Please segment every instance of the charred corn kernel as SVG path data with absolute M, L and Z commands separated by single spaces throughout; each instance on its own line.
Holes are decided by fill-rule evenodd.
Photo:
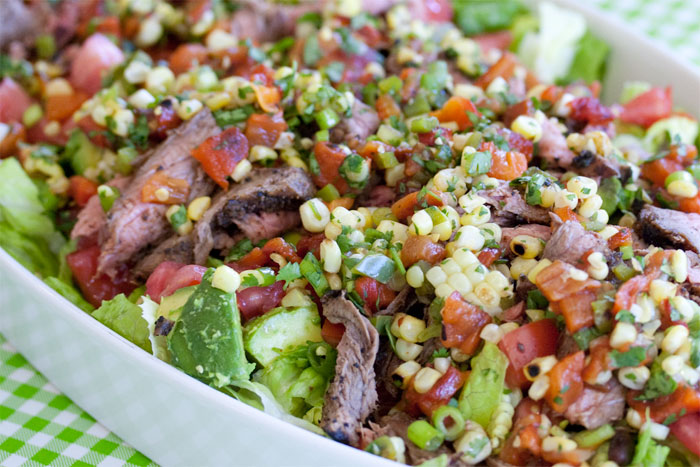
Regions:
M 432 220 L 429 214 L 424 210 L 420 210 L 413 215 L 411 219 L 411 224 L 408 231 L 416 235 L 426 235 L 430 234 L 433 228 Z
M 676 353 L 688 338 L 689 334 L 688 328 L 682 325 L 673 325 L 668 328 L 665 333 L 661 346 L 664 351 L 670 354 Z
M 222 265 L 216 268 L 212 276 L 212 287 L 219 289 L 227 293 L 234 293 L 239 287 L 241 283 L 240 275 L 232 268 L 226 265 Z
M 464 296 L 465 295 L 472 291 L 472 285 L 466 275 L 461 272 L 458 272 L 453 274 L 448 277 L 447 282 L 450 286 L 452 288 L 457 291 Z
M 595 194 L 586 199 L 581 204 L 578 209 L 578 213 L 582 216 L 587 218 L 591 218 L 597 211 L 601 209 L 602 203 L 602 199 L 599 195 Z
M 495 309 L 499 307 L 501 295 L 494 288 L 484 281 L 478 284 L 474 288 L 474 293 L 478 300 L 483 304 L 487 311 Z
M 175 81 L 175 77 L 173 73 L 169 68 L 163 66 L 159 66 L 150 70 L 147 74 L 145 84 L 146 84 L 146 88 L 151 94 L 158 95 L 166 94 Z
M 535 259 L 526 259 L 519 257 L 514 259 L 511 263 L 510 270 L 510 274 L 513 279 L 518 279 L 522 275 L 527 275 L 539 262 Z
M 277 159 L 278 155 L 275 150 L 266 146 L 260 145 L 254 145 L 250 150 L 249 159 L 253 162 L 259 162 L 273 160 Z
M 406 361 L 400 365 L 394 370 L 392 374 L 399 377 L 402 381 L 402 388 L 405 388 L 408 381 L 412 377 L 421 370 L 421 365 L 415 361 Z
M 618 372 L 618 379 L 621 384 L 629 389 L 638 390 L 642 390 L 650 375 L 650 370 L 645 366 L 638 367 L 627 367 L 621 368 Z
M 677 285 L 665 280 L 656 279 L 651 282 L 649 294 L 658 305 L 665 300 L 670 298 L 676 295 L 677 289 Z
M 520 115 L 511 123 L 511 130 L 521 135 L 530 141 L 537 142 L 542 138 L 542 128 L 540 123 L 535 118 L 525 115 Z
M 157 101 L 146 89 L 140 89 L 133 93 L 128 99 L 129 104 L 138 109 L 146 109 Z
M 405 315 L 398 320 L 398 327 L 399 337 L 408 342 L 417 343 L 419 334 L 425 330 L 427 324 L 421 319 L 419 319 L 410 315 Z
M 566 208 L 575 209 L 578 203 L 578 197 L 573 193 L 567 190 L 562 190 L 556 192 L 554 199 L 554 206 L 557 208 Z
M 541 357 L 533 359 L 523 370 L 524 374 L 529 381 L 534 381 L 541 376 L 546 374 L 556 365 L 557 361 L 556 357 L 550 355 L 550 356 Z
M 153 45 L 163 36 L 164 29 L 160 22 L 159 18 L 157 16 L 153 15 L 140 22 L 140 27 L 134 41 L 139 47 L 148 47 Z
M 236 166 L 231 176 L 234 181 L 239 182 L 246 178 L 252 170 L 252 166 L 251 162 L 246 159 L 242 159 Z
M 541 375 L 535 379 L 528 392 L 529 397 L 534 400 L 538 400 L 542 399 L 549 388 L 550 383 L 548 375 Z
M 451 295 L 455 290 L 449 283 L 445 282 L 444 282 L 435 287 L 435 294 L 436 296 L 441 298 L 445 298 Z
M 454 238 L 454 242 L 458 248 L 468 248 L 469 250 L 476 251 L 480 250 L 484 247 L 485 240 L 479 229 L 474 226 L 469 225 L 465 226 L 462 226 L 457 232 Z
M 683 180 L 677 180 L 670 183 L 667 187 L 667 191 L 672 195 L 677 196 L 683 198 L 695 198 L 698 193 L 698 186 L 694 182 L 690 182 Z
M 188 206 L 187 211 L 187 217 L 193 221 L 198 221 L 209 208 L 211 205 L 211 198 L 207 196 L 203 196 L 194 199 Z
M 643 419 L 642 415 L 636 410 L 632 408 L 629 408 L 626 414 L 626 418 L 625 418 L 627 422 L 631 427 L 636 429 L 640 429 L 643 423 Z
M 488 342 L 496 344 L 501 340 L 504 334 L 498 325 L 493 323 L 485 325 L 481 331 L 480 338 Z
M 411 361 L 416 359 L 420 354 L 424 346 L 414 343 L 408 342 L 403 339 L 399 338 L 396 342 L 396 353 L 399 358 L 404 361 Z
M 619 229 L 614 226 L 608 225 L 598 232 L 604 240 L 608 240 L 619 232 Z
M 587 199 L 597 194 L 598 185 L 596 181 L 590 178 L 582 176 L 575 176 L 568 180 L 567 185 L 566 183 L 567 190 L 575 194 L 580 199 Z
M 434 266 L 428 270 L 425 275 L 426 279 L 435 287 L 447 281 L 447 275 L 444 271 L 440 266 Z
M 206 47 L 210 50 L 215 52 L 237 47 L 238 41 L 235 36 L 221 29 L 213 29 L 207 36 L 205 41 Z
M 452 257 L 457 263 L 463 269 L 471 265 L 480 264 L 475 254 L 466 248 L 456 250 L 453 254 Z
M 527 235 L 517 235 L 510 241 L 510 248 L 513 253 L 524 259 L 532 259 L 539 255 L 543 248 L 542 241 L 538 238 Z
M 46 97 L 50 97 L 62 95 L 72 95 L 74 91 L 72 87 L 68 81 L 64 78 L 54 78 L 45 85 L 44 94 Z
M 300 215 L 304 228 L 308 231 L 314 233 L 323 232 L 330 219 L 330 212 L 324 203 L 319 198 L 313 198 L 300 205 Z
M 542 259 L 527 273 L 527 277 L 532 283 L 536 283 L 536 278 L 539 273 L 540 272 L 547 267 L 553 263 L 547 259 Z
M 380 222 L 377 227 L 377 230 L 383 233 L 393 232 L 392 243 L 398 242 L 402 243 L 406 241 L 408 237 L 408 226 L 395 221 L 385 219 Z
M 685 282 L 687 278 L 688 274 L 688 261 L 686 253 L 682 250 L 677 250 L 672 253 L 670 263 L 671 267 L 671 271 L 675 281 L 679 283 Z
M 633 343 L 637 337 L 637 330 L 633 324 L 624 322 L 617 322 L 610 336 L 610 346 L 616 349 L 625 347 Z
M 588 256 L 587 260 L 590 266 L 587 269 L 589 275 L 595 279 L 600 280 L 604 280 L 608 275 L 609 269 L 606 263 L 606 260 L 602 253 L 598 252 L 594 252 Z
M 208 108 L 212 110 L 218 110 L 226 106 L 231 103 L 232 99 L 229 93 L 223 92 L 214 93 L 214 94 L 207 98 L 205 102 Z
M 414 388 L 419 394 L 423 394 L 427 393 L 442 376 L 440 372 L 432 368 L 428 367 L 424 367 L 415 374 L 414 383 Z
M 161 202 L 167 202 L 170 197 L 170 193 L 168 189 L 163 187 L 161 187 L 156 190 L 154 194 L 157 200 Z
M 422 286 L 425 280 L 425 276 L 423 271 L 418 265 L 413 265 L 407 270 L 406 275 L 406 280 L 409 285 L 414 288 L 418 288 Z
M 549 436 L 544 438 L 542 442 L 542 447 L 543 451 L 554 452 L 567 452 L 575 450 L 577 448 L 577 444 L 574 440 L 567 438 L 563 436 Z
M 342 260 L 341 251 L 335 240 L 325 239 L 320 243 L 320 255 L 324 271 L 331 273 L 338 273 L 340 270 Z
M 484 429 L 477 423 L 467 419 L 464 434 L 454 442 L 454 448 L 460 460 L 470 465 L 476 465 L 488 458 L 492 451 L 491 443 Z

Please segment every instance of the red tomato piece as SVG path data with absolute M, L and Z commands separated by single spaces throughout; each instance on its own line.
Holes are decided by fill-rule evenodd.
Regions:
M 677 417 L 682 414 L 693 414 L 700 411 L 700 394 L 698 390 L 689 386 L 684 383 L 679 383 L 677 389 L 671 394 L 647 401 L 636 400 L 642 391 L 631 390 L 627 392 L 627 401 L 630 406 L 639 412 L 644 420 L 647 407 L 649 409 L 651 419 L 658 423 L 662 423 L 667 417 L 675 415 Z
M 91 246 L 84 249 L 79 250 L 66 256 L 66 261 L 73 274 L 75 280 L 78 284 L 86 300 L 94 306 L 99 307 L 104 300 L 109 300 L 121 293 L 130 294 L 137 286 L 127 279 L 127 271 L 125 267 L 120 268 L 114 278 L 111 278 L 105 274 L 96 275 L 100 250 L 98 246 Z
M 368 314 L 372 314 L 386 307 L 394 300 L 396 293 L 386 285 L 379 282 L 369 277 L 360 277 L 355 282 L 354 287 L 364 302 L 364 309 Z
M 392 116 L 398 115 L 401 113 L 401 109 L 394 99 L 394 98 L 387 94 L 385 94 L 378 97 L 375 103 L 375 107 L 378 115 L 381 120 L 389 118 Z
M 488 173 L 489 176 L 503 180 L 510 181 L 522 175 L 527 168 L 528 161 L 525 155 L 517 151 L 505 151 L 500 149 L 492 142 L 485 142 L 480 145 L 479 151 L 489 151 L 492 156 L 492 166 Z
M 502 352 L 507 356 L 510 363 L 506 372 L 506 381 L 509 387 L 526 388 L 530 383 L 522 372 L 526 365 L 536 358 L 555 354 L 557 349 L 558 331 L 553 320 L 549 319 L 543 319 L 522 326 L 506 334 L 501 340 L 498 345 Z
M 443 127 L 439 126 L 427 133 L 422 133 L 418 134 L 418 138 L 421 143 L 428 146 L 435 146 L 438 138 L 442 139 L 443 144 L 448 141 L 451 141 L 453 137 L 453 133 L 450 129 Z
M 501 77 L 507 80 L 512 76 L 518 63 L 514 54 L 510 52 L 505 52 L 500 59 L 475 81 L 475 84 L 485 90 L 493 80 L 498 77 Z
M 558 301 L 586 289 L 596 289 L 600 287 L 600 282 L 589 278 L 582 281 L 571 278 L 571 271 L 575 270 L 574 266 L 557 259 L 556 261 L 541 271 L 536 278 L 536 285 L 549 301 Z
M 572 334 L 583 328 L 593 326 L 594 322 L 594 318 L 592 308 L 592 302 L 596 300 L 596 293 L 591 290 L 583 290 L 568 296 L 552 305 L 564 316 L 567 330 Z
M 518 116 L 525 115 L 534 115 L 535 111 L 534 105 L 531 99 L 526 99 L 506 108 L 503 118 L 504 124 L 509 128 L 511 127 L 512 123 Z
M 340 323 L 332 323 L 326 319 L 322 326 L 321 335 L 325 342 L 336 348 L 339 343 L 345 331 L 345 326 Z
M 667 157 L 643 164 L 641 169 L 641 173 L 643 177 L 653 182 L 656 187 L 664 187 L 666 178 L 671 174 L 684 168 L 682 164 L 672 158 L 667 156 Z
M 207 269 L 206 267 L 198 265 L 184 265 L 180 263 L 167 261 L 160 264 L 149 277 L 146 283 L 146 292 L 151 299 L 159 303 L 162 297 L 169 296 L 173 294 L 176 290 L 201 283 L 202 278 Z
M 294 247 L 288 243 L 281 237 L 277 237 L 267 241 L 261 250 L 269 257 L 271 254 L 276 253 L 280 255 L 290 262 L 295 262 L 297 263 L 301 261 L 301 257 L 298 256 Z
M 454 291 L 446 300 L 441 313 L 443 320 L 443 332 L 441 337 L 441 341 L 444 346 L 448 348 L 457 348 L 462 352 L 469 355 L 473 354 L 476 350 L 480 343 L 480 332 L 486 325 L 492 322 L 491 316 L 476 306 L 464 301 L 459 293 Z
M 146 203 L 167 204 L 181 204 L 187 201 L 187 197 L 189 193 L 189 184 L 186 180 L 173 178 L 169 177 L 164 171 L 158 171 L 147 180 L 142 189 L 141 196 L 141 200 Z M 157 193 L 159 189 L 164 189 L 168 191 L 168 197 L 164 200 L 160 199 Z
M 444 105 L 441 109 L 430 113 L 431 116 L 436 116 L 441 123 L 450 122 L 456 122 L 460 131 L 465 131 L 473 126 L 471 119 L 469 118 L 469 114 L 473 114 L 477 116 L 481 115 L 472 101 L 463 97 L 457 96 L 452 96 Z
M 219 185 L 226 190 L 229 184 L 227 178 L 234 170 L 237 164 L 248 156 L 249 147 L 247 137 L 236 127 L 231 127 L 217 135 L 210 137 L 192 151 L 192 156 L 200 162 L 205 172 Z
M 622 122 L 639 125 L 647 128 L 657 121 L 671 115 L 672 109 L 672 92 L 670 86 L 665 89 L 659 88 L 653 88 L 646 92 L 639 95 L 624 105 L 619 118 Z
M 435 264 L 443 260 L 446 255 L 446 251 L 444 247 L 438 243 L 433 242 L 431 238 L 427 236 L 410 235 L 404 244 L 401 251 L 401 260 L 405 267 L 407 268 L 421 260 L 426 261 L 431 264 Z
M 81 47 L 72 62 L 71 66 L 70 81 L 74 88 L 91 96 L 101 89 L 102 83 L 103 73 L 124 61 L 124 55 L 121 49 L 101 33 L 95 33 L 86 40 Z
M 248 118 L 245 133 L 247 139 L 250 146 L 261 145 L 273 148 L 281 133 L 287 130 L 288 126 L 283 117 L 281 111 L 272 115 L 266 114 L 253 114 Z
M 182 120 L 177 114 L 170 99 L 166 99 L 158 106 L 161 110 L 158 115 L 152 113 L 152 130 L 151 135 L 153 136 L 158 140 L 162 140 L 166 138 L 169 130 L 171 130 L 179 126 Z
M 431 417 L 433 412 L 440 407 L 446 405 L 464 384 L 468 376 L 468 372 L 462 372 L 451 365 L 442 376 L 427 393 L 421 394 L 416 391 L 413 386 L 413 378 L 409 384 L 407 389 L 404 393 L 404 399 L 407 404 L 406 411 L 416 416 L 422 413 L 427 417 Z
M 507 30 L 481 34 L 470 38 L 479 44 L 482 53 L 488 53 L 491 49 L 505 50 L 512 41 L 513 37 L 511 32 Z
M 11 124 L 9 132 L 0 142 L 0 159 L 12 156 L 18 153 L 17 143 L 25 139 L 26 133 L 24 126 L 20 123 L 16 122 Z
M 614 117 L 611 110 L 600 102 L 597 98 L 591 97 L 579 97 L 570 102 L 569 106 L 571 109 L 570 118 L 580 122 L 586 122 L 587 124 L 598 125 L 607 123 L 613 120 Z
M 97 193 L 98 184 L 80 175 L 74 175 L 69 178 L 70 185 L 69 186 L 69 194 L 75 201 L 79 207 L 84 207 L 92 196 Z
M 584 367 L 585 354 L 582 350 L 563 358 L 552 368 L 548 374 L 550 381 L 549 389 L 545 395 L 545 399 L 554 410 L 560 413 L 564 413 L 570 405 L 577 400 L 583 391 L 582 371 Z
M 297 243 L 297 254 L 303 258 L 308 252 L 312 252 L 313 255 L 318 259 L 320 259 L 320 246 L 321 242 L 325 239 L 325 234 L 321 233 L 319 234 L 315 234 L 302 237 Z
M 313 151 L 314 155 L 319 167 L 319 175 L 312 174 L 312 177 L 317 187 L 321 188 L 330 183 L 336 187 L 341 195 L 346 194 L 349 190 L 349 186 L 339 173 L 339 169 L 346 157 L 346 153 L 341 150 L 339 146 L 330 143 L 318 141 L 315 145 Z
M 688 414 L 680 418 L 675 422 L 670 425 L 671 432 L 692 452 L 700 457 L 700 413 L 695 413 L 693 414 Z
M 278 281 L 269 286 L 263 287 L 248 287 L 237 292 L 237 303 L 244 322 L 255 317 L 260 316 L 279 305 L 285 293 L 283 287 L 284 281 Z
M 497 248 L 483 248 L 477 256 L 479 260 L 484 266 L 489 267 L 501 256 L 501 250 Z
M 80 108 L 83 103 L 87 100 L 88 96 L 81 92 L 75 92 L 71 94 L 46 96 L 45 109 L 48 120 L 62 121 L 71 116 L 74 112 Z
M 592 385 L 596 385 L 598 376 L 601 372 L 611 369 L 609 353 L 611 349 L 609 342 L 609 337 L 607 336 L 602 336 L 592 341 L 589 348 L 590 358 L 588 363 L 585 367 L 582 376 L 585 383 Z
M 31 99 L 21 86 L 9 77 L 5 77 L 0 84 L 0 122 L 7 123 L 21 121 L 24 112 L 32 103 Z
M 610 249 L 615 250 L 623 246 L 627 246 L 632 245 L 632 234 L 630 229 L 626 227 L 623 227 L 614 235 L 608 240 L 608 245 Z
M 175 49 L 168 59 L 170 67 L 174 74 L 178 75 L 187 71 L 196 66 L 204 63 L 208 55 L 208 49 L 204 46 L 200 44 L 187 43 L 179 46 Z
M 420 192 L 420 191 L 409 193 L 397 201 L 391 206 L 392 212 L 399 220 L 403 220 L 414 214 L 416 208 L 423 208 L 429 206 L 436 206 L 441 207 L 445 204 L 443 199 L 439 193 L 433 190 L 425 192 Z

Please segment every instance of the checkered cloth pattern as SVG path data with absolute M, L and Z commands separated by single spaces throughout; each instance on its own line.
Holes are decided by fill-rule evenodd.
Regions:
M 0 466 L 9 467 L 24 465 L 85 466 L 155 466 L 149 459 L 126 444 L 74 404 L 40 374 L 0 336 Z M 700 16 L 700 0 L 590 0 L 600 8 L 618 16 L 633 27 L 668 45 L 672 50 L 696 65 L 700 66 L 700 30 L 697 26 L 697 21 Z
M 0 335 L 0 466 L 13 467 L 26 465 L 79 466 L 115 467 L 120 466 L 155 466 L 149 459 L 126 444 L 74 404 L 30 365 L 4 338 Z

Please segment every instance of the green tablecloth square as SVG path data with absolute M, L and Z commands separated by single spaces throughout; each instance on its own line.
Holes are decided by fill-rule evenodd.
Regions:
M 146 466 L 150 464 L 152 462 L 148 458 L 139 452 L 137 452 L 127 459 L 128 463 L 138 466 Z
M 22 398 L 27 399 L 31 398 L 35 394 L 39 391 L 38 388 L 26 384 L 22 384 L 12 393 L 15 395 Z
M 106 440 L 107 439 L 102 439 L 93 445 L 91 449 L 92 451 L 107 455 L 114 451 L 118 446 L 118 444 L 114 442 Z
M 14 410 L 10 408 L 3 405 L 0 405 L 0 420 L 4 420 L 8 418 L 13 412 L 14 414 Z
M 45 449 L 41 449 L 30 459 L 43 465 L 49 465 L 55 459 L 59 456 L 59 454 Z
M 22 447 L 24 446 L 24 443 L 19 440 L 12 438 L 7 438 L 4 442 L 0 443 L 0 450 L 10 453 L 14 453 L 18 451 Z
M 69 398 L 64 395 L 60 394 L 55 396 L 49 403 L 48 405 L 59 410 L 63 410 L 72 405 L 72 403 Z
M 14 354 L 5 362 L 6 364 L 7 365 L 18 368 L 24 366 L 28 364 L 27 360 L 22 356 L 19 354 Z
M 49 424 L 49 421 L 36 416 L 29 419 L 23 426 L 26 428 L 36 432 L 40 431 Z
M 56 437 L 60 439 L 70 443 L 74 442 L 82 436 L 83 436 L 83 433 L 70 427 L 66 427 L 65 429 L 60 432 Z

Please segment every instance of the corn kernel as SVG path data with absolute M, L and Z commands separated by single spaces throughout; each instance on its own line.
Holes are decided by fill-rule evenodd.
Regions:
M 464 296 L 472 290 L 472 285 L 466 275 L 461 272 L 458 272 L 453 274 L 448 277 L 447 282 L 453 289 L 458 291 L 462 295 Z
M 429 367 L 425 367 L 416 373 L 414 381 L 414 389 L 420 394 L 424 394 L 428 392 L 433 386 L 442 376 L 441 372 Z
M 146 88 L 150 93 L 155 95 L 166 94 L 174 83 L 175 77 L 172 71 L 168 67 L 160 66 L 154 68 L 148 72 L 146 79 Z
M 535 118 L 525 115 L 520 115 L 511 123 L 511 130 L 521 135 L 530 141 L 537 142 L 542 138 L 542 128 L 540 123 Z
M 412 222 L 409 228 L 410 232 L 416 235 L 426 235 L 430 234 L 433 228 L 433 223 L 431 218 L 429 214 L 424 210 L 417 211 L 412 217 L 410 222 Z
M 64 78 L 54 78 L 45 85 L 44 94 L 47 98 L 48 97 L 63 95 L 71 95 L 75 92 L 72 87 L 68 81 Z
M 161 187 L 156 190 L 154 194 L 157 200 L 161 202 L 167 202 L 170 197 L 170 193 L 168 189 L 163 187 Z
M 528 392 L 528 396 L 532 399 L 536 401 L 542 399 L 549 388 L 550 383 L 549 378 L 546 374 L 538 377 L 533 383 L 530 388 Z
M 416 359 L 420 354 L 424 346 L 418 344 L 409 342 L 403 339 L 399 338 L 396 342 L 396 354 L 401 360 L 406 361 L 412 361 Z
M 577 444 L 574 440 L 567 438 L 563 436 L 549 436 L 544 438 L 542 442 L 542 450 L 552 452 L 567 452 L 575 450 L 577 448 Z
M 408 342 L 415 343 L 418 341 L 418 335 L 426 329 L 426 322 L 411 315 L 404 315 L 398 321 L 398 329 L 399 337 Z
M 193 221 L 197 221 L 201 219 L 204 214 L 209 208 L 211 205 L 211 198 L 207 196 L 203 196 L 195 199 L 188 205 L 187 211 L 187 215 L 189 219 Z
M 676 295 L 677 285 L 665 280 L 656 279 L 651 282 L 649 294 L 657 304 Z
M 532 283 L 536 283 L 536 278 L 539 273 L 540 272 L 547 267 L 553 263 L 550 260 L 545 258 L 539 261 L 536 266 L 535 266 L 527 273 L 527 277 Z
M 219 289 L 227 293 L 234 293 L 239 287 L 241 283 L 240 274 L 230 267 L 225 265 L 221 265 L 215 269 L 214 273 L 212 276 L 212 287 Z
M 319 198 L 314 198 L 307 201 L 300 206 L 300 214 L 303 226 L 308 231 L 314 233 L 323 232 L 330 220 L 330 212 L 324 203 Z
M 250 149 L 249 159 L 253 162 L 257 162 L 268 161 L 277 159 L 278 155 L 275 150 L 266 146 L 260 145 L 253 145 Z
M 520 257 L 516 257 L 511 263 L 510 270 L 510 274 L 513 279 L 519 279 L 521 275 L 526 275 L 538 264 L 538 260 L 534 259 L 527 259 Z
M 406 275 L 406 280 L 409 285 L 414 288 L 418 288 L 422 286 L 425 280 L 425 276 L 423 271 L 418 265 L 413 265 L 407 270 Z
M 566 186 L 567 190 L 575 194 L 580 199 L 586 199 L 596 195 L 598 187 L 596 181 L 590 178 L 581 176 L 575 176 L 568 180 Z
M 488 342 L 496 344 L 501 340 L 504 334 L 498 325 L 493 323 L 489 323 L 483 328 L 480 334 L 480 338 Z
M 455 236 L 454 241 L 458 248 L 468 248 L 469 250 L 476 251 L 480 250 L 484 247 L 485 240 L 479 229 L 475 226 L 467 225 L 460 228 Z
M 688 261 L 687 256 L 685 252 L 681 250 L 677 250 L 672 253 L 670 264 L 671 268 L 672 274 L 676 282 L 681 283 L 685 282 L 688 276 Z
M 446 298 L 452 294 L 455 290 L 453 287 L 446 282 L 444 282 L 435 287 L 435 295 L 438 297 L 442 298 Z
M 440 266 L 435 266 L 429 269 L 425 275 L 426 279 L 435 287 L 447 281 L 447 275 L 444 271 Z
M 335 240 L 325 239 L 320 243 L 320 254 L 324 271 L 331 273 L 338 273 L 340 270 L 342 259 L 341 250 Z
M 661 347 L 666 353 L 673 354 L 677 352 L 688 338 L 689 334 L 688 328 L 682 325 L 673 325 L 668 328 L 661 344 Z
M 675 180 L 670 183 L 667 187 L 669 194 L 683 198 L 695 198 L 698 193 L 698 187 L 695 183 L 682 180 Z
M 156 99 L 145 89 L 140 89 L 133 93 L 128 99 L 129 104 L 138 109 L 145 109 L 156 102 Z
M 650 376 L 650 370 L 645 366 L 638 367 L 629 367 L 621 368 L 618 372 L 618 379 L 621 384 L 630 389 L 637 390 L 641 390 Z
M 252 165 L 250 161 L 246 159 L 243 159 L 237 164 L 232 173 L 231 177 L 234 181 L 239 182 L 248 176 L 252 170 Z
M 684 364 L 682 357 L 676 355 L 672 355 L 664 359 L 661 364 L 662 368 L 666 373 L 672 377 L 679 374 L 683 368 Z
M 403 381 L 402 388 L 405 388 L 406 382 L 420 370 L 421 368 L 420 364 L 415 361 L 406 361 L 400 365 L 393 371 L 393 375 L 398 376 Z
M 615 326 L 610 337 L 610 346 L 617 349 L 631 345 L 637 338 L 637 330 L 633 324 L 624 322 L 618 322 Z
M 314 303 L 306 294 L 302 289 L 298 288 L 292 288 L 290 287 L 284 297 L 282 298 L 281 305 L 285 307 L 298 307 L 309 306 Z
M 525 259 L 532 259 L 539 255 L 543 248 L 542 241 L 538 238 L 527 235 L 516 235 L 511 241 L 510 248 L 513 253 Z

